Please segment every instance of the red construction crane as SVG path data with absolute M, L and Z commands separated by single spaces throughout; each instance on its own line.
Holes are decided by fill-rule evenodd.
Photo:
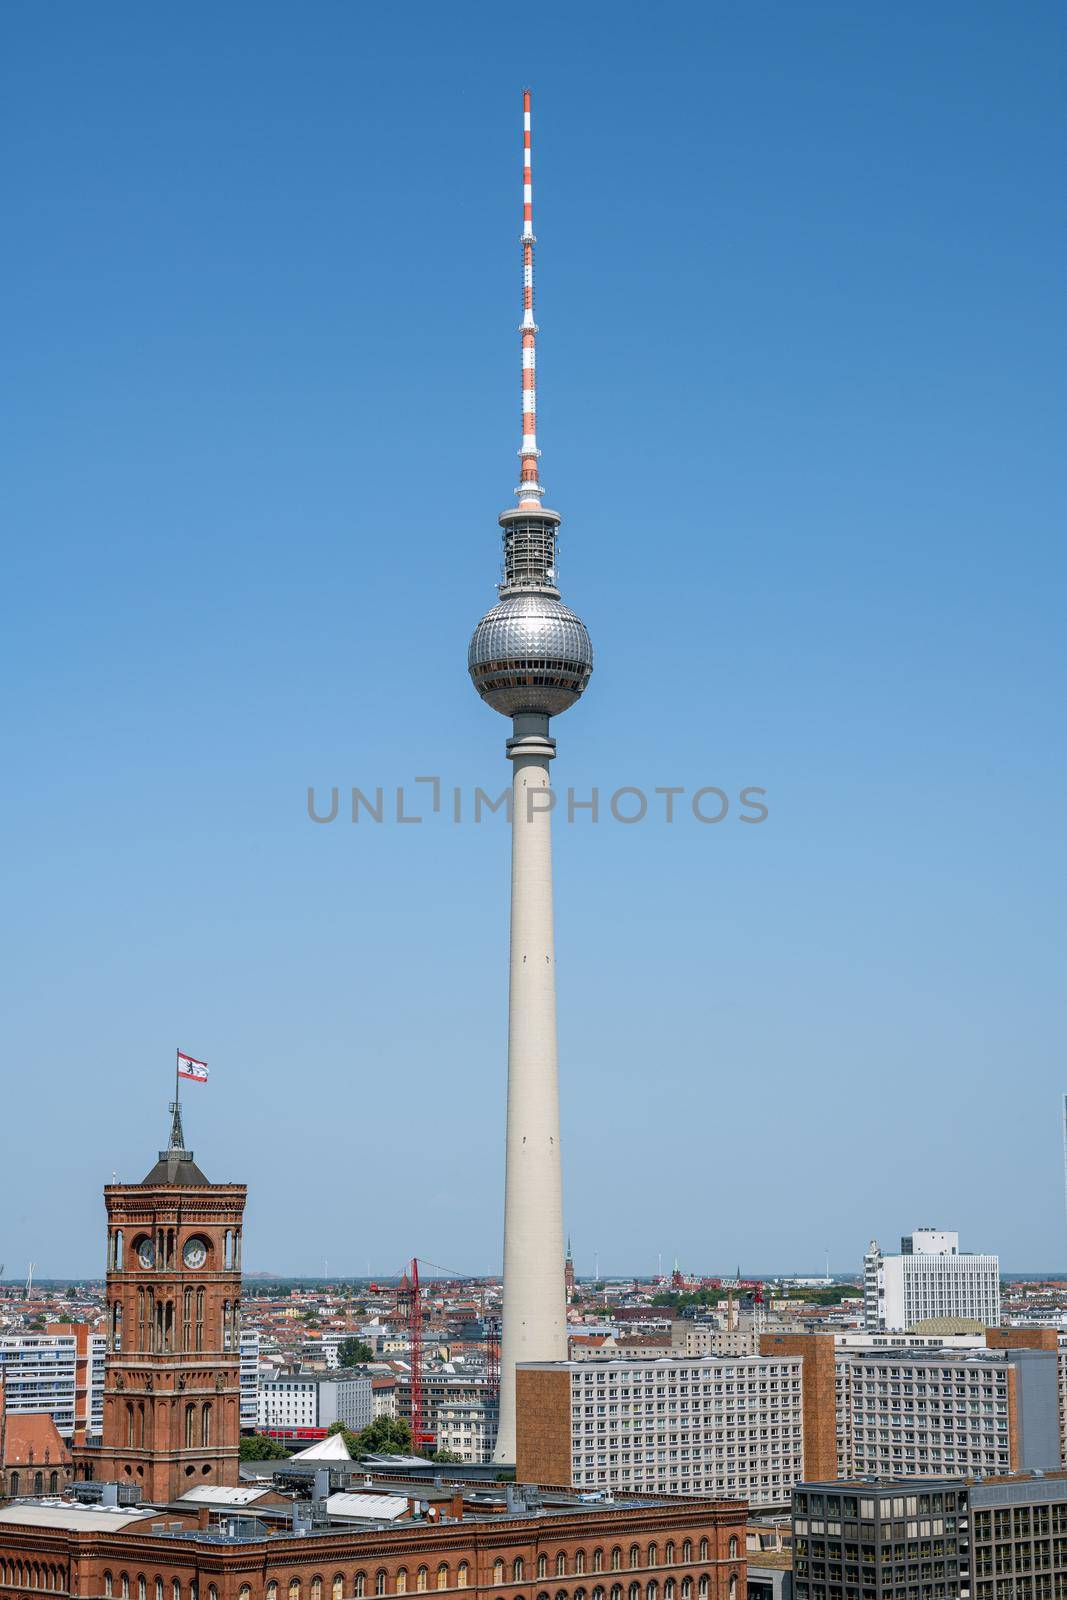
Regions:
M 419 1284 L 418 1259 L 413 1257 L 396 1290 L 398 1312 L 405 1317 L 408 1327 L 411 1375 L 410 1380 L 410 1397 L 412 1448 L 416 1453 L 424 1448 L 432 1449 L 435 1443 L 434 1435 L 426 1430 L 424 1419 L 422 1330 L 423 1311 Z

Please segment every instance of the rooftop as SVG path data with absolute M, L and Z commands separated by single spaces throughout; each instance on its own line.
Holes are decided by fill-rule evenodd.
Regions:
M 86 1507 L 72 1503 L 55 1501 L 51 1502 L 16 1503 L 0 1508 L 0 1525 L 19 1525 L 79 1532 L 114 1531 L 145 1518 L 147 1514 L 144 1508 L 133 1510 L 123 1507 Z
M 763 1355 L 703 1355 L 641 1356 L 622 1350 L 618 1355 L 610 1354 L 602 1358 L 518 1363 L 519 1370 L 564 1370 L 579 1374 L 592 1375 L 607 1368 L 639 1369 L 643 1371 L 669 1371 L 679 1368 L 700 1368 L 710 1372 L 725 1367 L 738 1368 L 787 1363 L 800 1364 L 801 1356 L 786 1352 Z
M 824 1481 L 800 1482 L 794 1486 L 794 1492 L 830 1494 L 900 1495 L 962 1489 L 966 1481 L 961 1477 L 942 1477 L 875 1478 L 871 1477 Z
M 239 1507 L 243 1507 L 254 1503 L 272 1491 L 266 1486 L 215 1486 L 206 1484 L 196 1486 L 180 1496 L 180 1503 L 189 1503 Z
M 66 1465 L 71 1461 L 70 1453 L 58 1431 L 50 1413 L 20 1413 L 9 1411 L 6 1417 L 3 1466 L 12 1467 L 30 1466 L 35 1467 Z

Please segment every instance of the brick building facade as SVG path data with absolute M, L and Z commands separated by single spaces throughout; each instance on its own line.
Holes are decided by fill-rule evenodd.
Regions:
M 0 1508 L 0 1598 L 20 1600 L 32 1589 L 88 1600 L 348 1600 L 434 1591 L 470 1594 L 473 1600 L 745 1600 L 745 1508 L 740 1504 L 690 1500 L 542 1509 L 538 1514 L 482 1514 L 473 1519 L 412 1522 L 399 1527 L 226 1538 L 215 1532 L 192 1533 L 197 1519 L 168 1512 L 107 1512 L 76 1507 L 41 1508 L 32 1526 L 15 1520 L 36 1508 Z
M 210 1184 L 184 1145 L 180 1113 L 176 1107 L 169 1146 L 141 1184 L 106 1184 L 108 1346 L 101 1448 L 78 1452 L 82 1477 L 137 1484 L 144 1499 L 166 1504 L 197 1483 L 237 1484 L 240 1429 L 240 1347 L 241 1239 L 246 1190 L 243 1184 Z

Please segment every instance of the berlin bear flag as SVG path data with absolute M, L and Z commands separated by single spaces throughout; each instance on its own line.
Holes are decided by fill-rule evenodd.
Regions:
M 207 1083 L 209 1075 L 209 1070 L 206 1062 L 200 1061 L 178 1050 L 177 1055 L 177 1073 L 178 1077 L 201 1083 Z

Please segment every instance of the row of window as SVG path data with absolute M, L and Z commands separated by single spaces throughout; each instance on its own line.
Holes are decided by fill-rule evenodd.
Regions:
M 0 1585 L 40 1589 L 48 1591 L 65 1591 L 67 1587 L 67 1572 L 65 1566 L 35 1561 L 11 1560 L 0 1557 Z
M 766 1389 L 768 1380 L 798 1381 L 796 1365 L 775 1365 L 742 1370 L 708 1368 L 678 1369 L 669 1374 L 648 1372 L 643 1374 L 604 1373 L 593 1370 L 572 1373 L 572 1384 L 587 1389 L 594 1385 L 599 1392 L 606 1388 L 628 1390 L 631 1384 L 635 1392 L 651 1393 L 654 1385 L 656 1395 L 677 1395 L 679 1387 L 702 1386 L 707 1393 L 714 1382 L 718 1393 L 722 1382 L 727 1383 L 727 1393 L 734 1384 L 740 1389 Z
M 366 1571 L 356 1571 L 349 1584 L 343 1572 L 335 1574 L 330 1584 L 330 1600 L 345 1600 L 346 1592 L 360 1600 L 369 1595 L 424 1593 L 431 1587 L 431 1570 L 424 1565 L 415 1570 L 413 1586 L 407 1568 L 400 1568 L 390 1592 L 386 1570 L 380 1568 L 372 1578 Z M 47 1588 L 64 1588 L 62 1581 L 39 1583 L 23 1573 L 23 1563 L 9 1563 L 10 1571 L 0 1562 L 0 1582 Z M 103 1574 L 103 1593 L 107 1600 L 131 1600 L 131 1578 L 122 1572 L 116 1581 L 111 1571 Z M 642 1594 L 641 1584 L 631 1583 L 626 1598 L 619 1583 L 611 1587 L 610 1600 L 659 1600 L 659 1585 L 651 1579 Z M 494 1564 L 493 1583 L 522 1582 L 526 1574 L 523 1557 L 516 1557 L 509 1568 L 500 1557 Z M 679 1584 L 671 1577 L 663 1582 L 663 1600 L 693 1600 L 693 1579 L 687 1576 Z M 453 1587 L 450 1565 L 441 1563 L 436 1570 L 433 1587 L 441 1591 Z M 469 1563 L 463 1560 L 456 1569 L 454 1587 L 468 1588 L 471 1580 Z M 292 1576 L 285 1589 L 286 1600 L 303 1600 L 302 1580 Z M 315 1574 L 309 1583 L 309 1600 L 324 1600 L 324 1578 Z M 136 1600 L 148 1600 L 150 1590 L 144 1573 L 136 1577 Z M 272 1579 L 266 1585 L 266 1600 L 280 1600 L 280 1582 Z M 710 1583 L 706 1574 L 697 1581 L 698 1600 L 706 1600 Z M 154 1600 L 166 1600 L 164 1579 L 157 1576 L 154 1581 Z M 565 1576 L 567 1556 L 561 1551 L 555 1559 L 556 1574 Z M 183 1600 L 181 1581 L 174 1578 L 171 1585 L 171 1600 Z M 541 1555 L 537 1564 L 538 1577 L 547 1576 L 548 1557 Z M 588 1600 L 608 1600 L 604 1587 L 594 1587 Z M 739 1553 L 737 1537 L 730 1537 L 729 1558 L 736 1559 Z M 562 1600 L 587 1600 L 585 1590 L 578 1589 L 572 1596 L 562 1595 Z M 584 1571 L 584 1552 L 576 1553 L 574 1572 Z M 246 1584 L 239 1590 L 239 1600 L 251 1600 L 252 1588 Z M 188 1586 L 185 1600 L 198 1600 L 195 1583 Z M 206 1600 L 219 1600 L 215 1584 L 209 1585 Z M 63 1579 L 63 1569 L 51 1568 L 47 1571 Z M 708 1542 L 705 1538 L 700 1545 L 706 1560 Z M 611 1553 L 621 1564 L 621 1549 Z M 537 1600 L 551 1600 L 546 1594 Z
M 18 1497 L 20 1493 L 41 1495 L 46 1492 L 52 1494 L 58 1492 L 60 1485 L 60 1473 L 55 1470 L 44 1472 L 37 1470 L 32 1473 L 26 1472 L 24 1481 L 21 1472 L 16 1469 L 9 1474 L 9 1496 L 13 1499 Z
M 678 1545 L 671 1539 L 664 1546 L 662 1565 L 673 1566 L 678 1560 Z M 650 1568 L 660 1565 L 658 1543 L 652 1542 L 645 1549 L 645 1564 Z M 611 1571 L 623 1570 L 624 1553 L 621 1547 L 614 1546 L 608 1558 Z M 642 1552 L 639 1544 L 631 1544 L 628 1554 L 629 1569 L 638 1569 L 642 1563 Z M 567 1576 L 567 1552 L 559 1551 L 554 1558 L 554 1571 L 556 1576 Z M 574 1553 L 572 1575 L 582 1576 L 586 1570 L 585 1551 L 579 1550 Z M 605 1553 L 603 1549 L 598 1548 L 593 1551 L 591 1559 L 591 1571 L 595 1573 L 604 1571 Z M 522 1581 L 525 1575 L 525 1565 L 522 1557 L 516 1557 L 512 1564 L 512 1581 Z M 681 1564 L 688 1564 L 692 1561 L 694 1546 L 690 1538 L 681 1543 Z M 550 1562 L 547 1553 L 540 1553 L 535 1574 L 540 1578 L 547 1576 Z M 504 1582 L 505 1564 L 501 1557 L 494 1564 L 494 1583 Z M 710 1552 L 709 1540 L 705 1537 L 699 1541 L 699 1561 L 708 1561 Z M 738 1556 L 738 1539 L 732 1535 L 729 1541 L 729 1556 L 732 1560 Z

